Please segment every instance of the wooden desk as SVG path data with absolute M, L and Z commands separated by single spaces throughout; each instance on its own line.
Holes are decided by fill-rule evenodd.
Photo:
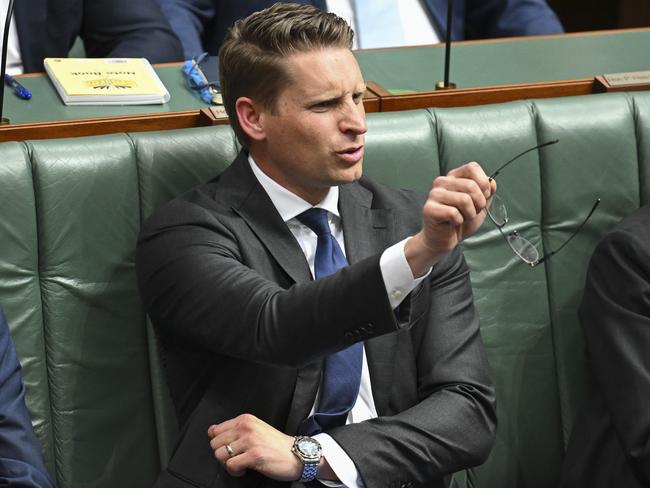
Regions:
M 435 84 L 443 78 L 444 46 L 439 45 L 405 48 L 394 48 L 359 51 L 355 53 L 366 79 L 375 82 L 369 86 L 380 98 L 380 111 L 388 111 L 430 107 L 450 107 L 497 103 L 520 99 L 557 97 L 590 94 L 596 91 L 594 76 L 609 73 L 650 70 L 650 58 L 647 53 L 647 47 L 650 43 L 650 28 L 643 28 L 559 35 L 463 42 L 454 43 L 452 49 L 450 79 L 458 85 L 456 90 L 435 91 Z
M 434 91 L 435 84 L 443 78 L 444 46 L 440 45 L 355 51 L 355 55 L 366 80 L 371 80 L 363 102 L 367 112 L 402 110 L 429 107 L 449 107 L 496 103 L 520 99 L 556 97 L 589 94 L 597 90 L 593 77 L 606 73 L 650 70 L 650 59 L 647 54 L 647 47 L 650 43 L 650 28 L 454 43 L 452 50 L 451 80 L 459 86 L 456 90 Z M 222 114 L 212 110 L 187 89 L 178 63 L 156 66 L 156 71 L 171 94 L 171 100 L 165 105 L 133 106 L 64 106 L 46 74 L 20 76 L 22 83 L 34 93 L 33 100 L 22 101 L 9 90 L 5 91 L 5 115 L 11 119 L 12 125 L 0 126 L 0 141 L 82 136 L 117 132 L 161 130 L 223 124 L 229 122 Z

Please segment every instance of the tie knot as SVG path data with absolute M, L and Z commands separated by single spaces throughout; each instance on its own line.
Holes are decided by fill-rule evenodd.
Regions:
M 311 229 L 319 238 L 331 234 L 331 232 L 328 221 L 327 210 L 320 208 L 310 208 L 296 217 L 299 221 Z

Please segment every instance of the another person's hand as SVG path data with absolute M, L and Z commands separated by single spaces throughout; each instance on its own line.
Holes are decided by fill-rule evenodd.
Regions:
M 301 476 L 303 468 L 302 462 L 292 453 L 294 438 L 281 432 L 251 414 L 244 414 L 219 424 L 210 426 L 207 433 L 210 438 L 210 445 L 217 459 L 231 476 L 243 476 L 247 469 L 252 469 L 271 479 L 282 481 L 297 481 Z
M 428 269 L 479 228 L 486 216 L 484 210 L 490 197 L 496 190 L 496 182 L 490 180 L 478 163 L 471 162 L 452 170 L 446 175 L 436 178 L 423 208 L 423 229 L 405 244 L 405 255 L 415 277 L 424 275 Z

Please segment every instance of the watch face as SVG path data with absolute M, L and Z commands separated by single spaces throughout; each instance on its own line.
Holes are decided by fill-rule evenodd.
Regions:
M 314 459 L 319 457 L 321 451 L 321 447 L 319 443 L 314 439 L 307 437 L 302 437 L 297 443 L 297 448 L 301 454 L 308 458 Z

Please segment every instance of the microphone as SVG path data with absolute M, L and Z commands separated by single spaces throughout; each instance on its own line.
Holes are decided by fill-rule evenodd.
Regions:
M 5 80 L 7 56 L 7 48 L 10 24 L 14 8 L 14 0 L 9 0 L 7 14 L 4 28 L 0 70 L 0 125 L 9 124 L 9 119 L 2 117 L 4 100 L 5 84 L 4 80 Z
M 436 90 L 447 90 L 456 88 L 456 84 L 449 82 L 450 61 L 451 53 L 451 36 L 453 20 L 453 0 L 448 0 L 446 29 L 445 54 L 444 81 L 436 83 Z

